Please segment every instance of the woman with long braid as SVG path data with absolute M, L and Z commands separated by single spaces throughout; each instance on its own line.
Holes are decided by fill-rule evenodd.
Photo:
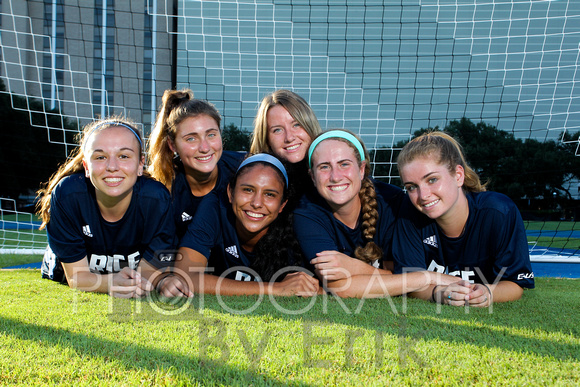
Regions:
M 347 130 L 332 130 L 317 137 L 310 146 L 308 154 L 309 170 L 317 192 L 304 196 L 294 213 L 294 229 L 306 257 L 313 264 L 317 275 L 327 289 L 342 297 L 379 297 L 387 295 L 398 295 L 424 288 L 430 284 L 457 280 L 447 276 L 436 276 L 425 271 L 404 275 L 391 274 L 392 264 L 384 259 L 389 255 L 397 209 L 403 197 L 403 191 L 395 186 L 371 180 L 368 154 L 361 140 Z

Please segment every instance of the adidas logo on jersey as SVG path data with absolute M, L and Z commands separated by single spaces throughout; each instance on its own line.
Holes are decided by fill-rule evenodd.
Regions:
M 433 235 L 429 237 L 424 239 L 423 242 L 424 243 L 426 244 L 434 247 L 437 248 L 438 246 L 437 240 L 435 235 Z
M 182 221 L 184 222 L 188 221 L 192 219 L 192 216 L 188 214 L 185 212 L 183 212 L 181 216 L 182 217 Z
M 239 255 L 237 251 L 237 247 L 234 245 L 232 246 L 224 248 L 226 249 L 224 250 L 233 256 L 237 258 L 239 258 Z
M 89 237 L 93 237 L 92 232 L 91 234 L 90 226 L 88 225 L 86 225 L 82 227 L 83 234 Z

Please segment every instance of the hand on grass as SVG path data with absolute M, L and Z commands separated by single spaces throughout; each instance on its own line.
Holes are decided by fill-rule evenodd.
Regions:
M 466 296 L 466 300 L 470 306 L 479 307 L 487 307 L 491 305 L 493 298 L 490 288 L 485 285 L 481 284 L 471 284 L 471 292 Z
M 139 298 L 148 294 L 153 288 L 152 284 L 147 279 L 142 277 L 140 273 L 135 270 L 125 266 L 121 271 L 112 275 L 112 284 L 109 290 L 111 296 L 122 298 Z
M 462 280 L 446 286 L 439 286 L 436 290 L 435 301 L 444 304 L 456 306 L 463 306 L 467 305 L 477 307 L 486 307 L 491 305 L 492 301 L 492 297 L 490 292 L 486 286 L 481 284 L 473 284 L 468 281 Z
M 303 272 L 289 273 L 281 282 L 270 283 L 272 294 L 280 296 L 294 296 L 292 295 L 307 297 L 315 296 L 319 291 L 319 283 L 317 279 Z
M 175 297 L 193 297 L 194 295 L 187 284 L 179 276 L 171 275 L 161 280 L 158 286 L 158 290 L 161 295 L 168 298 Z

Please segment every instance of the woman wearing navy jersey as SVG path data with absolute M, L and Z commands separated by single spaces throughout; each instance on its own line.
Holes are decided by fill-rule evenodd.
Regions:
M 263 98 L 254 121 L 254 129 L 249 153 L 269 153 L 288 163 L 287 167 L 290 183 L 291 197 L 297 200 L 306 192 L 313 190 L 308 174 L 307 157 L 307 151 L 313 139 L 321 133 L 320 125 L 310 105 L 299 95 L 289 90 L 279 89 Z M 294 207 L 295 203 L 289 203 L 290 208 Z
M 285 168 L 279 160 L 269 154 L 257 154 L 244 160 L 228 186 L 227 195 L 214 193 L 205 198 L 181 243 L 175 266 L 175 275 L 167 277 L 160 282 L 161 292 L 167 296 L 193 296 L 193 291 L 226 295 L 259 294 L 264 291 L 274 295 L 296 295 L 309 296 L 318 293 L 318 281 L 304 272 L 296 272 L 296 267 L 303 264 L 300 249 L 286 220 L 285 208 L 288 192 L 288 178 Z M 259 281 L 272 281 L 266 287 Z
M 371 180 L 367 153 L 363 143 L 353 133 L 343 130 L 332 130 L 322 134 L 314 140 L 309 150 L 310 173 L 317 191 L 303 197 L 294 213 L 294 229 L 306 258 L 315 266 L 316 274 L 331 291 L 342 297 L 379 297 L 387 295 L 398 295 L 423 288 L 437 281 L 450 280 L 424 272 L 406 276 L 392 275 L 390 263 L 383 259 L 389 254 L 396 213 L 403 196 L 402 190 L 394 186 Z
M 183 236 L 201 201 L 209 192 L 225 190 L 229 180 L 244 157 L 243 153 L 223 150 L 220 125 L 221 117 L 214 105 L 205 100 L 195 99 L 191 90 L 185 89 L 180 91 L 174 90 L 165 90 L 162 100 L 162 106 L 150 139 L 149 146 L 150 165 L 148 169 L 152 176 L 164 184 L 171 191 L 178 239 Z
M 493 302 L 517 300 L 522 296 L 523 288 L 534 288 L 534 283 L 524 225 L 520 214 L 514 203 L 505 195 L 486 191 L 476 173 L 467 165 L 459 143 L 449 135 L 437 131 L 424 134 L 405 145 L 398 157 L 399 172 L 408 195 L 402 207 L 395 233 L 393 251 L 396 273 L 417 268 L 459 276 L 462 281 L 446 286 L 433 286 L 413 294 L 417 297 L 451 305 L 489 306 Z
M 141 297 L 152 289 L 149 279 L 157 269 L 164 266 L 166 255 L 174 246 L 175 225 L 169 215 L 171 204 L 169 193 L 162 184 L 143 176 L 144 157 L 141 134 L 133 124 L 123 119 L 112 118 L 95 121 L 85 127 L 80 146 L 74 150 L 69 161 L 60 168 L 40 192 L 42 196 L 39 214 L 43 221 L 41 228 L 46 227 L 49 245 L 42 264 L 43 277 L 64 282 L 62 268 L 70 287 L 86 291 L 101 292 L 123 297 Z

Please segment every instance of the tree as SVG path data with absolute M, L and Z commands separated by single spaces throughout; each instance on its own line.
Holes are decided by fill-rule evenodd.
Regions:
M 75 131 L 76 127 L 67 121 L 62 122 L 57 110 L 46 111 L 41 101 L 17 96 L 10 96 L 6 91 L 4 84 L 0 79 L 0 121 L 4 125 L 0 131 L 0 166 L 1 164 L 0 178 L 3 183 L 0 186 L 0 196 L 17 199 L 20 194 L 29 194 L 38 190 L 42 182 L 46 182 L 56 170 L 59 164 L 66 160 L 66 148 L 62 143 L 66 140 L 70 143 L 73 138 L 65 138 L 63 127 Z M 57 128 L 47 130 L 42 127 Z M 49 141 L 49 131 L 52 141 Z
M 228 124 L 222 132 L 222 136 L 223 146 L 224 150 L 239 151 L 249 151 L 250 143 L 250 132 L 240 129 L 232 123 Z

